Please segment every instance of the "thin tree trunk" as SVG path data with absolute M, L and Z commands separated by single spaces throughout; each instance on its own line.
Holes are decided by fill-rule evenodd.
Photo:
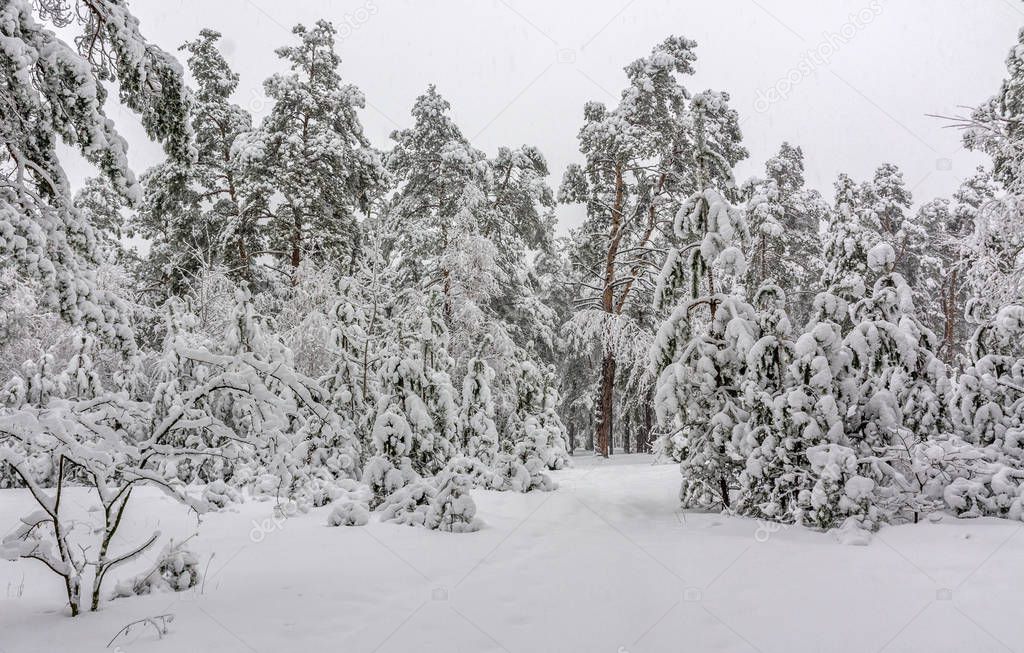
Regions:
M 725 478 L 721 477 L 719 480 L 720 487 L 720 491 L 724 507 L 729 509 L 730 505 L 730 501 L 728 484 Z
M 450 272 L 446 269 L 442 269 L 443 283 L 443 318 L 447 326 L 453 325 L 453 310 L 451 297 L 452 285 Z
M 627 454 L 631 453 L 630 448 L 630 433 L 633 423 L 632 414 L 627 411 L 625 416 L 625 420 L 622 431 L 623 454 Z
M 944 309 L 944 345 L 943 343 L 944 354 L 943 358 L 948 362 L 952 360 L 954 347 L 955 335 L 956 301 L 957 277 L 958 270 L 954 268 L 951 273 L 950 279 L 947 288 L 947 294 Z
M 588 417 L 587 440 L 586 449 L 592 452 L 595 452 L 595 443 L 594 439 L 595 431 L 593 427 L 593 418 L 594 416 L 592 411 L 587 411 Z
M 598 453 L 607 458 L 609 454 L 609 444 L 611 439 L 614 399 L 614 387 L 616 364 L 614 353 L 609 351 L 605 354 L 602 364 L 602 377 L 597 430 L 597 441 Z
M 251 281 L 251 278 L 248 254 L 245 245 L 243 237 L 239 236 L 237 240 L 237 245 L 240 261 L 242 265 L 242 277 L 248 281 Z
M 615 172 L 615 198 L 611 214 L 610 239 L 605 264 L 605 272 L 602 297 L 602 309 L 610 321 L 615 311 L 614 291 L 615 277 L 615 266 L 621 236 L 622 207 L 624 200 L 624 187 L 621 168 L 621 164 L 617 164 Z M 607 458 L 609 454 L 609 443 L 612 430 L 613 404 L 616 365 L 614 352 L 609 349 L 609 343 L 605 341 L 598 409 L 597 440 L 598 453 Z M 606 333 L 606 338 L 610 337 L 610 333 Z
M 63 491 L 66 468 L 66 458 L 62 455 L 59 460 L 55 500 L 53 505 L 52 520 L 54 535 L 59 555 L 66 568 L 63 574 L 68 601 L 72 618 L 80 613 L 81 580 L 73 561 L 62 525 L 59 513 Z
M 766 236 L 762 233 L 760 236 L 760 273 L 761 277 L 759 281 L 762 284 L 767 278 L 766 248 L 767 250 Z
M 645 404 L 644 413 L 644 423 L 643 436 L 644 446 L 643 450 L 645 454 L 651 451 L 651 446 L 652 440 L 651 436 L 653 427 L 653 412 L 650 404 L 653 402 L 653 396 L 651 396 L 649 401 Z
M 293 269 L 292 284 L 297 286 L 298 280 L 297 270 L 301 262 L 301 244 L 302 220 L 299 211 L 293 208 L 293 224 L 294 228 L 291 240 L 292 249 L 290 262 Z

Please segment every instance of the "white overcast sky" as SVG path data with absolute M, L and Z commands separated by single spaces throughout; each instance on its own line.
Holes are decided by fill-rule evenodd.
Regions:
M 577 159 L 576 138 L 585 101 L 615 102 L 625 80 L 622 68 L 671 33 L 698 41 L 696 74 L 686 82 L 691 90 L 727 90 L 741 115 L 745 142 L 752 156 L 738 168 L 738 181 L 758 172 L 784 139 L 804 147 L 809 183 L 831 199 L 833 178 L 842 170 L 862 180 L 884 159 L 900 165 L 918 204 L 938 195 L 949 195 L 983 158 L 962 150 L 958 132 L 926 114 L 962 114 L 994 93 L 1005 73 L 1004 59 L 1024 21 L 1024 4 L 1016 0 L 559 0 L 174 0 L 132 0 L 131 6 L 148 38 L 171 52 L 206 26 L 222 32 L 224 54 L 242 78 L 236 100 L 259 117 L 267 108 L 261 92 L 263 78 L 282 68 L 272 49 L 292 41 L 290 26 L 324 17 L 337 24 L 342 78 L 359 86 L 368 98 L 362 121 L 370 138 L 377 147 L 390 148 L 389 132 L 410 123 L 409 108 L 430 82 L 451 102 L 456 120 L 475 145 L 491 154 L 500 145 L 535 144 L 547 155 L 555 188 L 567 163 Z M 128 112 L 110 111 L 132 145 L 130 156 L 137 173 L 160 160 L 160 149 L 146 141 Z M 787 97 L 765 106 L 757 99 L 787 76 L 794 81 Z M 560 207 L 561 231 L 579 219 L 578 212 Z M 809 67 L 799 68 L 809 49 L 828 56 Z M 81 166 L 72 165 L 72 181 L 81 177 Z

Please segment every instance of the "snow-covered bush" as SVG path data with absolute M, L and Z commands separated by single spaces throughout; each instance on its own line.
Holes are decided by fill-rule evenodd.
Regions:
M 481 529 L 481 522 L 476 516 L 476 506 L 470 494 L 473 483 L 474 468 L 479 465 L 475 461 L 463 458 L 455 458 L 435 478 L 436 490 L 426 515 L 424 524 L 427 528 L 457 533 L 475 531 Z
M 415 478 L 385 497 L 379 507 L 382 521 L 411 526 L 427 526 L 427 516 L 432 510 L 436 489 L 429 480 L 421 478 Z
M 504 491 L 527 492 L 534 490 L 551 491 L 557 487 L 555 483 L 545 471 L 549 468 L 545 462 L 545 456 L 549 450 L 548 445 L 549 434 L 536 417 L 526 417 L 522 427 L 522 435 L 514 445 L 511 453 L 507 452 L 500 452 L 495 460 L 491 482 L 492 489 Z
M 370 488 L 369 508 L 375 509 L 381 505 L 387 497 L 405 485 L 416 477 L 407 458 L 401 461 L 403 467 L 397 468 L 386 456 L 373 456 L 364 467 L 362 482 Z
M 230 486 L 221 479 L 217 479 L 207 485 L 204 489 L 202 495 L 203 500 L 212 508 L 222 509 L 232 504 L 241 502 L 241 495 L 236 489 Z
M 112 599 L 166 592 L 180 592 L 189 590 L 198 586 L 202 579 L 199 557 L 186 547 L 184 542 L 176 544 L 170 541 L 162 551 L 151 568 L 136 577 L 117 583 L 112 593 Z
M 336 503 L 329 516 L 327 522 L 329 526 L 361 526 L 365 525 L 369 522 L 370 514 L 369 509 L 364 503 L 346 498 L 341 500 Z
M 833 444 L 824 444 L 808 448 L 806 454 L 814 480 L 814 485 L 809 489 L 804 489 L 798 499 L 801 506 L 796 513 L 805 524 L 825 529 L 837 527 L 850 520 L 862 528 L 873 530 L 888 517 L 879 512 L 876 497 L 876 482 L 872 479 L 858 474 L 859 460 L 855 451 L 849 447 Z

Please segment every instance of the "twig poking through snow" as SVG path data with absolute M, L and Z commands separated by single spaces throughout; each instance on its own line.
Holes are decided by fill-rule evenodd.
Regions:
M 106 647 L 107 649 L 122 635 L 128 635 L 134 626 L 140 626 L 151 625 L 157 632 L 159 640 L 168 632 L 168 625 L 174 621 L 174 614 L 169 613 L 152 617 L 148 617 L 131 622 L 123 627 L 108 643 Z

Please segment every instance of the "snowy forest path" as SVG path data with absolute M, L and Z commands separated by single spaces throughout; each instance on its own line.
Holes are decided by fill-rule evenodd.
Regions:
M 0 561 L 0 652 L 9 653 L 102 651 L 122 625 L 166 612 L 176 615 L 168 635 L 159 640 L 152 630 L 138 629 L 116 643 L 124 653 L 331 651 L 427 652 L 436 651 L 582 652 L 703 651 L 1004 651 L 1022 648 L 1002 644 L 1024 642 L 1024 623 L 1019 618 L 1019 579 L 1024 577 L 1024 538 L 1021 524 L 995 519 L 953 520 L 883 529 L 868 546 L 843 546 L 830 535 L 715 514 L 679 511 L 679 469 L 674 465 L 652 465 L 650 456 L 616 455 L 607 460 L 579 455 L 573 468 L 552 473 L 561 486 L 552 493 L 473 492 L 485 528 L 471 534 L 451 534 L 372 521 L 367 527 L 327 528 L 328 506 L 287 520 L 273 520 L 270 502 L 251 502 L 206 517 L 193 543 L 207 576 L 201 591 L 118 600 L 74 620 L 53 611 L 61 589 L 44 569 Z M 125 526 L 125 542 L 155 527 L 176 539 L 192 533 L 196 521 L 162 494 L 142 492 Z M 28 503 L 21 491 L 0 491 L 0 519 L 23 513 Z M 144 560 L 121 571 L 125 578 L 150 563 Z

